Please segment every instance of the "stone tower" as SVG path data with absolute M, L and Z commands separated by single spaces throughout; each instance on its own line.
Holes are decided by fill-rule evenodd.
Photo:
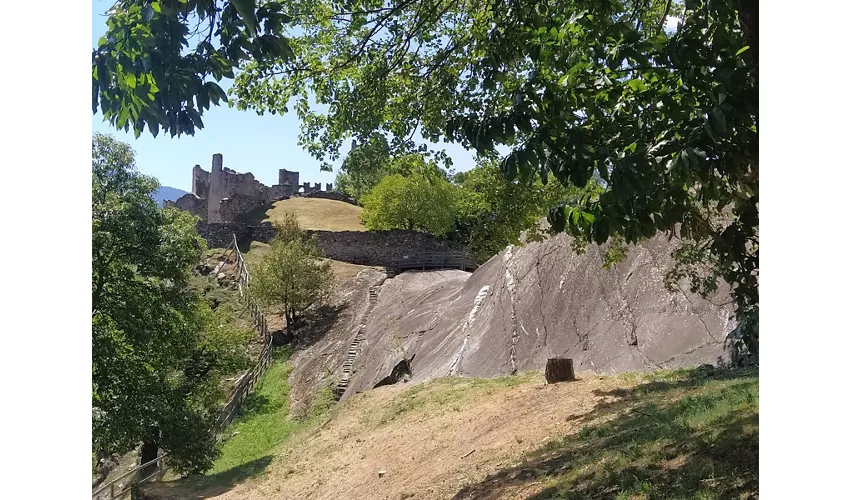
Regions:
M 224 186 L 223 165 L 223 155 L 220 153 L 215 153 L 212 159 L 212 166 L 210 174 L 209 193 L 207 198 L 208 208 L 208 222 L 221 222 L 220 207 L 220 202 L 223 197 Z
M 279 184 L 283 185 L 286 184 L 293 186 L 296 191 L 299 185 L 299 172 L 295 171 L 289 171 L 285 169 L 279 169 Z

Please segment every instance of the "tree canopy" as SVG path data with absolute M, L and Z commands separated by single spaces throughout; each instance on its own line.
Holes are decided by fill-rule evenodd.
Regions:
M 414 150 L 416 132 L 427 141 L 455 141 L 485 157 L 498 157 L 499 147 L 509 150 L 500 167 L 508 179 L 538 177 L 546 183 L 551 175 L 565 186 L 585 187 L 596 175 L 605 187 L 598 195 L 583 197 L 576 206 L 556 205 L 548 215 L 554 231 L 566 231 L 585 242 L 603 242 L 616 235 L 631 244 L 663 230 L 687 242 L 681 253 L 679 276 L 691 276 L 695 291 L 710 292 L 721 278 L 732 285 L 739 318 L 758 318 L 758 3 L 754 0 L 687 0 L 684 5 L 668 0 L 513 0 L 505 2 L 473 2 L 466 0 L 357 0 L 342 4 L 325 0 L 304 0 L 287 4 L 240 1 L 187 0 L 178 12 L 149 8 L 144 0 L 121 0 L 117 4 L 106 40 L 93 54 L 93 94 L 115 125 L 135 127 L 163 109 L 172 113 L 170 132 L 193 131 L 179 122 L 200 124 L 200 112 L 209 105 L 202 79 L 225 77 L 238 65 L 230 102 L 239 108 L 285 114 L 291 104 L 303 123 L 301 143 L 321 161 L 337 159 L 342 142 L 351 137 L 362 143 L 377 134 L 385 135 L 392 151 Z M 184 54 L 177 47 L 187 39 L 191 15 L 207 20 L 220 48 L 201 42 Z M 673 12 L 683 19 L 672 36 L 662 28 Z M 750 334 L 743 339 L 753 351 L 758 346 Z M 223 60 L 230 64 L 226 72 L 214 67 Z
M 314 237 L 309 239 L 301 229 L 294 214 L 286 213 L 283 219 L 275 224 L 277 234 L 271 244 L 270 252 L 266 254 L 252 272 L 251 292 L 261 304 L 271 307 L 285 317 L 288 332 L 292 333 L 305 311 L 320 304 L 327 299 L 333 287 L 334 275 L 329 261 L 320 260 L 321 252 Z
M 159 186 L 156 180 L 135 171 L 133 149 L 109 136 L 97 134 L 92 139 L 92 365 L 93 447 L 107 452 L 124 453 L 143 443 L 142 462 L 156 457 L 159 447 L 170 454 L 170 463 L 180 470 L 190 472 L 208 470 L 217 453 L 213 427 L 223 395 L 219 386 L 220 378 L 247 364 L 245 334 L 229 329 L 210 309 L 189 284 L 190 273 L 200 260 L 205 244 L 195 231 L 195 217 L 174 209 L 160 210 L 150 195 Z
M 560 203 L 576 205 L 583 191 L 573 186 L 565 187 L 556 182 L 542 183 L 538 177 L 528 182 L 522 182 L 518 179 L 509 180 L 502 174 L 496 161 L 484 160 L 472 170 L 455 175 L 454 179 L 459 186 L 453 236 L 473 251 L 479 261 L 485 261 L 509 245 L 520 244 L 520 236 L 525 235 L 524 241 L 537 241 L 544 235 L 539 223 L 547 215 L 549 208 Z M 598 185 L 594 184 L 589 189 L 599 189 Z
M 440 176 L 428 176 L 419 171 L 407 176 L 395 174 L 384 177 L 362 200 L 364 207 L 362 217 L 367 228 L 377 230 L 402 229 L 422 231 L 442 237 L 451 231 L 459 189 Z

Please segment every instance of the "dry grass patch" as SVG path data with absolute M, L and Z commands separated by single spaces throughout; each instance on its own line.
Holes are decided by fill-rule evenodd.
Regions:
M 301 228 L 308 230 L 347 231 L 365 231 L 366 229 L 360 218 L 362 207 L 339 201 L 317 198 L 303 198 L 297 197 L 275 202 L 271 208 L 258 210 L 245 216 L 244 220 L 250 223 L 275 222 L 283 218 L 284 213 L 290 212 L 296 215 Z

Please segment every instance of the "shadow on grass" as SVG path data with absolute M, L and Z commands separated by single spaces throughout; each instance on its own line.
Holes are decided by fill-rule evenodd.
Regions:
M 229 491 L 239 483 L 263 473 L 272 461 L 272 456 L 268 455 L 218 473 L 202 476 L 194 476 L 178 481 L 172 481 L 160 483 L 150 483 L 143 486 L 145 497 L 159 499 L 203 500 L 221 495 Z
M 283 407 L 285 403 L 278 401 L 272 401 L 266 396 L 255 392 L 249 395 L 242 404 L 238 412 L 238 416 L 250 415 L 255 416 L 275 413 L 280 411 Z
M 633 388 L 597 392 L 606 399 L 589 413 L 576 419 L 587 425 L 579 432 L 548 444 L 529 454 L 521 465 L 501 470 L 479 483 L 465 487 L 454 496 L 455 500 L 510 498 L 542 499 L 687 498 L 701 499 L 758 498 L 758 374 L 753 372 L 737 373 L 727 372 L 708 373 L 693 371 L 673 373 L 668 379 L 639 384 Z

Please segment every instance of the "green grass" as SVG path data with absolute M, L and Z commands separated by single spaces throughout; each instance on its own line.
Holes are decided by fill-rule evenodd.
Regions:
M 274 450 L 296 430 L 297 422 L 288 418 L 289 410 L 289 397 L 290 387 L 287 381 L 292 368 L 287 362 L 288 352 L 281 356 L 279 351 L 275 353 L 276 359 L 265 374 L 258 389 L 248 397 L 242 407 L 240 417 L 227 430 L 225 435 L 230 437 L 225 440 L 221 447 L 221 454 L 208 474 L 213 475 L 232 469 L 273 454 Z
M 220 454 L 214 463 L 212 469 L 202 476 L 195 476 L 178 482 L 174 486 L 185 493 L 203 490 L 210 494 L 218 494 L 247 479 L 263 474 L 281 445 L 297 433 L 307 430 L 325 421 L 334 402 L 330 389 L 319 392 L 303 415 L 295 416 L 290 415 L 290 387 L 288 379 L 293 368 L 288 361 L 291 351 L 287 348 L 277 348 L 274 354 L 274 361 L 262 378 L 258 387 L 244 402 L 238 417 L 224 433 L 226 437 L 220 448 Z
M 574 499 L 597 498 L 628 499 L 704 499 L 753 498 L 758 490 L 758 374 L 753 372 L 728 372 L 704 373 L 697 370 L 682 370 L 623 376 L 636 384 L 633 388 L 607 391 L 600 395 L 614 397 L 614 402 L 602 403 L 590 414 L 578 419 L 587 425 L 579 432 L 549 443 L 529 455 L 521 465 L 503 470 L 479 484 L 465 488 L 465 498 L 484 498 L 488 490 L 512 484 L 541 483 L 546 487 L 532 499 L 539 500 L 551 498 Z

